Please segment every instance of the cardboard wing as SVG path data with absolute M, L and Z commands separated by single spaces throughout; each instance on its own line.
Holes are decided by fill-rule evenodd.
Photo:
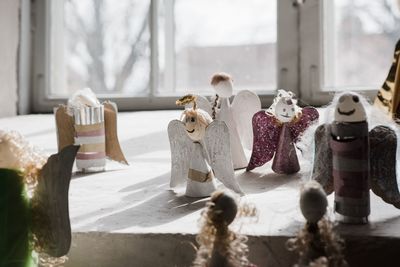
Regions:
M 106 156 L 112 160 L 114 160 L 124 164 L 128 164 L 128 163 L 123 153 L 118 139 L 117 130 L 117 116 L 118 112 L 116 104 L 112 102 L 107 101 L 103 103 L 104 107 L 104 120 L 105 128 L 106 150 Z M 61 105 L 54 110 L 55 116 L 57 132 L 58 150 L 59 151 L 66 147 L 75 143 L 75 137 L 76 133 L 74 117 L 69 115 L 67 112 L 67 106 Z

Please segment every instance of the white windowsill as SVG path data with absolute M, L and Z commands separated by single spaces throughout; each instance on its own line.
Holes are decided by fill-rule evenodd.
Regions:
M 176 196 L 169 188 L 170 164 L 170 150 L 166 128 L 170 120 L 179 118 L 180 111 L 120 112 L 118 122 L 120 142 L 130 164 L 126 166 L 113 162 L 107 161 L 107 172 L 84 176 L 75 174 L 70 187 L 70 213 L 73 231 L 73 242 L 67 266 L 189 266 L 195 252 L 188 242 L 193 242 L 198 229 L 198 220 L 206 199 L 194 199 Z M 310 165 L 299 157 L 302 171 L 292 177 L 280 176 L 271 172 L 270 163 L 254 172 L 247 173 L 243 170 L 237 171 L 237 177 L 247 195 L 242 200 L 255 204 L 259 210 L 258 222 L 242 224 L 242 232 L 250 235 L 251 260 L 260 266 L 287 266 L 293 263 L 294 255 L 286 251 L 284 244 L 289 236 L 293 236 L 302 226 L 304 221 L 298 207 L 298 194 L 301 175 L 307 175 Z M 361 261 L 373 264 L 373 259 L 381 256 L 389 260 L 388 255 L 396 255 L 394 249 L 399 247 L 400 237 L 400 211 L 388 205 L 371 193 L 371 209 L 370 224 L 361 226 L 340 226 L 339 231 L 352 244 L 347 248 L 355 253 L 353 257 Z M 31 143 L 44 149 L 46 153 L 56 153 L 56 137 L 53 115 L 30 115 L 11 118 L 0 119 L 1 130 L 16 130 L 26 136 Z M 332 196 L 329 196 L 330 206 L 332 208 Z M 383 240 L 380 244 L 374 240 Z

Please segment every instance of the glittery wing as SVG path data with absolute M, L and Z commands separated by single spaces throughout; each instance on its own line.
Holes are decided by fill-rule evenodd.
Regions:
M 334 190 L 333 183 L 333 176 L 332 169 L 333 171 L 332 155 L 332 151 L 330 147 L 330 141 L 331 137 L 330 132 L 330 124 L 325 124 L 321 125 L 316 129 L 314 137 L 314 150 L 315 148 L 314 157 L 313 170 L 312 175 L 312 179 L 313 179 L 320 183 L 327 194 L 331 194 Z
M 319 115 L 318 111 L 313 107 L 305 107 L 304 109 L 303 107 L 300 117 L 296 120 L 295 120 L 290 123 L 290 127 L 292 135 L 294 142 L 297 142 L 302 133 L 312 124 L 318 121 Z
M 193 142 L 188 136 L 184 125 L 182 121 L 176 120 L 172 120 L 168 126 L 168 134 L 170 143 L 171 155 L 171 174 L 170 187 L 175 187 L 185 183 L 187 179 L 189 167 L 189 160 L 191 152 L 193 146 Z
M 261 103 L 258 95 L 248 90 L 243 90 L 238 93 L 235 97 L 232 104 L 232 109 L 233 115 L 241 141 L 244 147 L 250 150 L 252 149 L 253 142 L 252 119 L 255 113 L 261 110 Z
M 59 257 L 67 254 L 70 248 L 71 240 L 71 228 L 69 215 L 68 196 L 69 188 L 74 160 L 79 147 L 71 145 L 66 147 L 57 154 L 50 156 L 46 164 L 42 168 L 32 201 L 32 231 L 37 239 L 39 244 L 46 253 L 53 257 Z
M 253 148 L 251 158 L 246 170 L 249 171 L 255 168 L 263 165 L 272 159 L 277 148 L 280 132 L 282 128 L 277 121 L 274 116 L 269 114 L 264 111 L 259 111 L 254 115 L 252 120 L 253 128 Z
M 105 134 L 106 140 L 106 155 L 111 159 L 124 164 L 129 165 L 123 153 L 118 139 L 117 130 L 117 118 L 118 112 L 116 104 L 112 102 L 107 101 L 103 103 L 104 107 Z
M 203 139 L 206 150 L 208 154 L 211 166 L 217 179 L 221 181 L 226 187 L 238 193 L 243 193 L 238 183 L 235 178 L 230 148 L 230 143 L 229 130 L 224 122 L 215 120 L 206 128 L 206 133 L 204 139 Z
M 371 130 L 369 134 L 370 150 L 370 185 L 373 192 L 382 198 L 386 202 L 394 205 L 395 207 L 400 208 L 400 181 L 396 174 L 396 168 L 397 160 L 396 162 L 397 150 L 397 134 L 391 129 L 384 126 L 377 126 Z
M 73 117 L 68 115 L 67 112 L 67 107 L 64 105 L 60 105 L 60 106 L 54 109 L 56 123 L 57 137 L 58 147 L 58 151 L 60 151 L 65 147 L 74 144 L 74 132 L 75 134 L 74 125 L 74 121 Z
M 198 95 L 196 95 L 196 99 L 197 107 L 205 111 L 211 116 L 212 114 L 212 108 L 211 104 L 208 99 L 202 96 Z M 187 108 L 192 107 L 192 105 L 191 103 L 185 106 Z

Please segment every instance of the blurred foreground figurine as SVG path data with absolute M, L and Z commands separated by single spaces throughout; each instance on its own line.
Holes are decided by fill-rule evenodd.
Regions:
M 313 176 L 323 187 L 327 195 L 335 191 L 335 210 L 337 219 L 341 222 L 348 223 L 366 223 L 370 212 L 370 199 L 369 192 L 370 188 L 385 201 L 400 209 L 400 201 L 399 186 L 396 175 L 397 136 L 395 131 L 388 127 L 379 125 L 369 131 L 366 114 L 363 103 L 367 104 L 366 100 L 354 93 L 345 93 L 336 97 L 332 104 L 334 111 L 334 122 L 319 126 L 315 133 L 315 150 Z
M 76 157 L 76 164 L 79 171 L 86 172 L 104 171 L 105 167 L 105 163 L 106 156 L 121 163 L 128 164 L 124 156 L 119 143 L 117 133 L 117 115 L 118 111 L 115 103 L 107 101 L 101 104 L 94 93 L 88 88 L 77 91 L 69 100 L 67 106 L 62 105 L 55 109 L 58 143 L 58 151 L 71 144 L 82 145 Z
M 348 266 L 344 258 L 343 252 L 344 248 L 344 241 L 337 235 L 333 232 L 333 224 L 324 216 L 327 208 L 327 197 L 320 184 L 315 181 L 310 181 L 302 189 L 300 196 L 300 205 L 301 211 L 307 222 L 304 228 L 298 233 L 297 237 L 289 239 L 287 243 L 288 250 L 296 252 L 299 256 L 299 260 L 295 267 L 342 267 Z
M 376 99 L 375 97 L 374 105 L 380 108 L 387 114 L 391 117 L 396 119 L 400 119 L 400 70 L 399 66 L 400 60 L 399 62 L 400 50 L 400 39 L 396 44 L 395 48 L 393 61 L 387 77 L 381 88 L 378 92 Z
M 233 190 L 238 193 L 242 193 L 241 189 L 235 178 L 230 152 L 229 137 L 229 132 L 227 127 L 224 122 L 218 121 L 213 121 L 209 114 L 201 109 L 197 108 L 196 101 L 196 96 L 188 95 L 177 101 L 177 105 L 186 105 L 193 102 L 193 107 L 185 110 L 182 115 L 180 120 L 174 120 L 169 123 L 168 128 L 168 132 L 171 149 L 171 158 L 172 162 L 171 171 L 171 187 L 175 187 L 187 181 L 186 195 L 192 197 L 203 197 L 210 196 L 216 189 L 214 175 L 218 179 L 228 188 Z
M 200 108 L 205 110 L 211 115 L 213 119 L 219 120 L 225 122 L 229 130 L 232 157 L 234 169 L 245 168 L 248 162 L 245 155 L 244 148 L 251 150 L 253 141 L 252 128 L 251 120 L 254 114 L 261 109 L 261 103 L 259 97 L 254 93 L 248 90 L 241 91 L 234 97 L 232 105 L 229 98 L 233 95 L 233 81 L 230 75 L 223 73 L 213 74 L 211 84 L 215 90 L 216 94 L 215 101 L 211 104 L 206 98 L 198 96 L 198 104 Z
M 201 223 L 201 229 L 196 239 L 200 246 L 197 252 L 196 258 L 193 263 L 192 267 L 256 267 L 250 263 L 248 259 L 248 254 L 247 237 L 236 233 L 230 230 L 229 226 L 234 220 L 238 213 L 238 217 L 243 216 L 251 217 L 256 216 L 256 212 L 255 208 L 245 205 L 239 208 L 234 197 L 227 193 L 220 191 L 212 193 L 211 200 L 206 205 L 206 209 L 202 212 Z
M 0 242 L 0 266 L 26 267 L 41 266 L 57 266 L 65 261 L 71 242 L 71 230 L 68 205 L 68 194 L 73 162 L 79 146 L 68 146 L 57 154 L 53 155 L 47 159 L 37 152 L 18 134 L 14 132 L 8 133 L 0 131 L 0 227 L 1 231 Z
M 296 103 L 293 93 L 279 90 L 278 95 L 275 99 L 271 107 L 266 111 L 263 110 L 256 113 L 253 118 L 253 127 L 254 139 L 252 155 L 249 163 L 247 167 L 247 171 L 253 170 L 254 168 L 259 167 L 270 161 L 274 157 L 272 165 L 272 170 L 277 173 L 282 174 L 292 174 L 298 172 L 300 168 L 294 143 L 298 141 L 301 134 L 306 130 L 308 126 L 317 121 L 319 116 L 318 112 L 315 108 L 311 107 L 300 108 Z

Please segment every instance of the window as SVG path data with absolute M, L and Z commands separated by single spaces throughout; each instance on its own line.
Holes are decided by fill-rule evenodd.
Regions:
M 160 58 L 160 81 L 158 93 L 162 95 L 187 93 L 194 89 L 203 94 L 212 94 L 212 89 L 209 83 L 211 77 L 214 72 L 223 71 L 230 73 L 234 78 L 236 89 L 249 89 L 261 92 L 268 90 L 272 91 L 277 87 L 276 78 L 276 67 L 277 13 L 276 0 L 271 1 L 257 0 L 242 1 L 238 0 L 177 0 L 162 2 L 164 12 L 158 17 L 163 17 L 164 23 L 159 41 L 161 54 Z
M 175 108 L 174 99 L 188 91 L 211 96 L 210 77 L 214 72 L 223 71 L 231 73 L 235 82 L 236 90 L 249 89 L 256 91 L 260 96 L 265 107 L 270 103 L 277 87 L 293 91 L 307 104 L 324 104 L 332 98 L 330 92 L 340 90 L 365 90 L 373 96 L 384 80 L 391 63 L 394 45 L 398 37 L 400 16 L 396 0 L 369 1 L 365 0 L 290 0 L 286 1 L 268 0 L 123 0 L 119 1 L 105 0 L 36 0 L 33 7 L 34 35 L 34 111 L 49 111 L 56 104 L 64 101 L 72 91 L 84 87 L 90 87 L 102 97 L 116 101 L 122 110 Z
M 214 92 L 209 83 L 212 74 L 221 70 L 233 74 L 236 90 L 249 89 L 258 91 L 265 103 L 269 102 L 277 87 L 277 1 L 252 0 L 248 1 L 210 0 L 127 0 L 116 1 L 108 0 L 37 0 L 33 9 L 35 26 L 34 77 L 35 96 L 34 94 L 35 111 L 46 111 L 58 103 L 65 101 L 71 93 L 80 88 L 91 87 L 100 97 L 114 100 L 122 110 L 173 108 L 176 97 L 189 92 L 210 95 Z
M 307 0 L 300 9 L 300 54 L 301 62 L 300 71 L 301 81 L 300 90 L 304 98 L 315 104 L 323 104 L 330 100 L 333 91 L 350 90 L 359 90 L 371 98 L 375 97 L 377 90 L 383 83 L 387 75 L 392 62 L 394 47 L 399 37 L 400 16 L 397 1 L 391 0 L 374 1 L 360 0 Z
M 325 57 L 326 67 L 324 84 L 326 88 L 367 88 L 365 89 L 378 88 L 386 78 L 393 55 L 394 45 L 400 37 L 398 27 L 400 21 L 399 10 L 397 5 L 398 1 L 390 0 L 373 1 L 363 0 L 350 1 L 342 0 L 337 0 L 333 1 L 326 1 L 327 6 L 324 11 L 328 13 L 325 16 L 326 31 L 325 36 Z

